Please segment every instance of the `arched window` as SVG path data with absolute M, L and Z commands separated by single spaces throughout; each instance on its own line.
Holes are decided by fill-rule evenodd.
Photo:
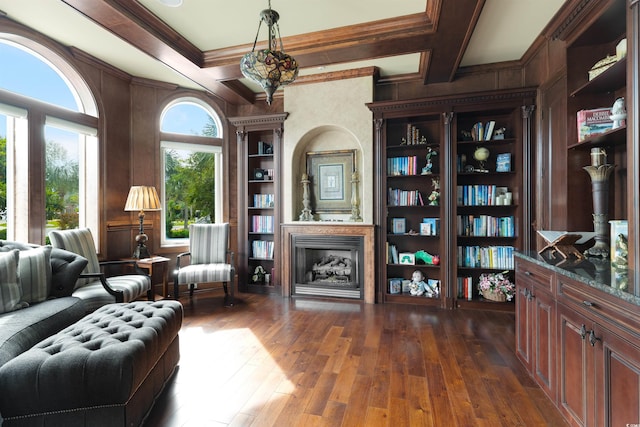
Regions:
M 211 107 L 197 98 L 186 97 L 174 100 L 165 107 L 160 119 L 162 162 L 162 196 L 164 214 L 162 221 L 162 246 L 186 245 L 188 237 L 188 225 L 195 222 L 221 222 L 223 194 L 222 129 L 220 119 Z
M 19 36 L 0 33 L 0 61 L 3 65 L 0 75 L 0 238 L 43 243 L 48 230 L 84 226 L 98 230 L 98 168 L 97 107 L 89 88 L 76 71 L 60 56 L 35 42 Z

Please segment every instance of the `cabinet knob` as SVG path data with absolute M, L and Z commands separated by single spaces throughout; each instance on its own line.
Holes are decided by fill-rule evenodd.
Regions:
M 592 307 L 594 304 L 592 302 L 588 301 L 584 300 L 586 301 L 583 301 L 583 305 L 590 307 Z
M 583 341 L 586 337 L 587 333 L 586 327 L 583 323 L 580 330 L 581 339 L 582 337 Z
M 530 276 L 533 274 L 529 271 L 525 271 L 524 273 L 526 276 Z

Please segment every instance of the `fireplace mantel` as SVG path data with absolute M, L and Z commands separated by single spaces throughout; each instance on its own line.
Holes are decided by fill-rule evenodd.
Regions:
M 364 270 L 363 274 L 364 288 L 364 299 L 365 303 L 375 303 L 375 282 L 374 225 L 328 222 L 311 222 L 309 223 L 295 223 L 282 225 L 282 276 L 282 288 L 283 296 L 287 297 L 291 297 L 292 293 L 292 280 L 294 280 L 292 272 L 292 237 L 301 235 L 308 236 L 314 235 L 327 236 L 362 236 L 364 240 L 364 252 L 363 256 Z

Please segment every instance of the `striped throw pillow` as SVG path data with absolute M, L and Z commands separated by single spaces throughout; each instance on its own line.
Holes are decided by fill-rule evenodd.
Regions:
M 22 250 L 19 254 L 18 275 L 20 280 L 22 295 L 22 301 L 29 303 L 28 304 L 41 302 L 47 299 L 50 293 L 51 288 L 52 272 L 50 260 L 51 250 L 51 246 L 43 246 L 27 250 Z
M 21 291 L 18 276 L 19 251 L 15 249 L 8 252 L 0 252 L 0 313 L 12 311 L 26 306 L 26 304 L 20 303 L 21 295 Z

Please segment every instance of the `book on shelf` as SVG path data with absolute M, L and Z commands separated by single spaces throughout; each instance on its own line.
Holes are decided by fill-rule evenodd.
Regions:
M 274 207 L 274 200 L 275 202 L 274 194 L 254 194 L 253 197 L 253 207 L 258 208 L 265 208 Z
M 418 156 L 407 156 L 405 157 L 391 157 L 387 159 L 387 176 L 395 176 L 418 175 Z
M 612 114 L 611 108 L 605 108 L 599 108 L 587 110 L 581 110 L 577 112 L 577 122 L 578 142 L 581 142 L 594 135 L 606 132 L 613 128 L 613 121 L 610 117 Z
M 515 237 L 515 220 L 514 216 L 495 217 L 489 215 L 481 214 L 479 215 L 457 215 L 457 235 L 465 237 L 471 236 L 474 237 Z
M 393 234 L 405 234 L 406 232 L 406 219 L 404 218 L 392 218 L 392 230 Z
M 473 125 L 471 132 L 471 134 L 473 141 L 482 141 L 484 138 L 484 126 L 482 122 L 478 122 Z
M 252 231 L 256 233 L 273 233 L 274 229 L 274 217 L 270 215 L 253 215 L 252 218 Z
M 457 299 L 473 300 L 473 278 L 469 276 L 462 277 L 457 277 Z
M 457 263 L 458 267 L 475 268 L 483 268 L 509 270 L 514 270 L 514 254 L 515 248 L 512 246 L 457 246 Z
M 440 222 L 440 218 L 423 218 L 422 222 L 420 225 L 420 234 L 427 236 L 435 236 L 439 235 Z
M 424 206 L 424 202 L 421 195 L 419 190 L 407 190 L 388 188 L 388 206 Z
M 511 170 L 511 153 L 501 153 L 496 156 L 496 172 L 510 172 Z
M 387 263 L 390 264 L 397 264 L 399 263 L 399 259 L 397 247 L 395 245 L 389 244 L 387 241 Z
M 390 278 L 388 279 L 389 283 L 389 293 L 392 294 L 398 294 L 402 293 L 402 285 L 403 279 L 401 278 Z
M 488 141 L 492 139 L 495 126 L 495 121 L 493 120 L 489 120 L 485 125 L 484 140 Z
M 254 258 L 263 259 L 273 259 L 274 249 L 274 241 L 268 241 L 256 240 L 252 242 L 252 252 Z

